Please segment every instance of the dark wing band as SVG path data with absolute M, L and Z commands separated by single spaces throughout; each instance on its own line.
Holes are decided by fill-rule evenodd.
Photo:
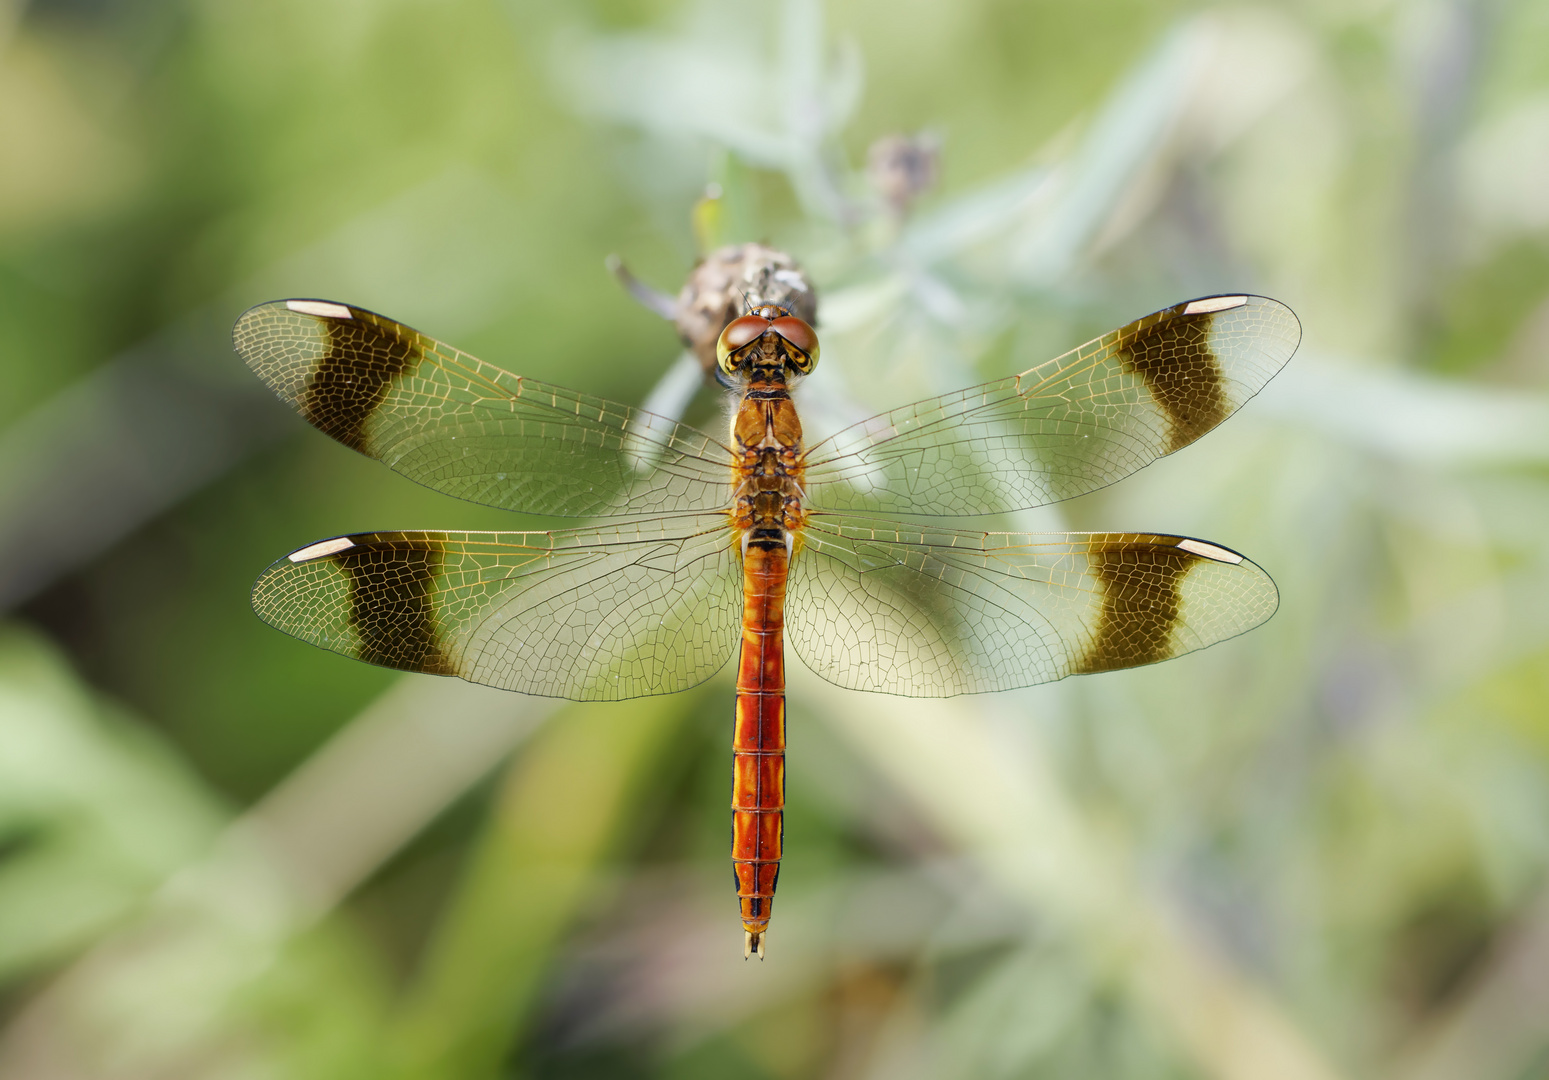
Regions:
M 791 567 L 786 615 L 786 635 L 803 661 L 824 679 L 846 688 L 920 697 L 939 697 L 1015 688 L 1081 674 L 1143 665 L 1169 659 L 1240 634 L 1269 619 L 1279 603 L 1275 585 L 1262 569 L 1236 553 L 1205 541 L 1154 534 L 1013 534 L 934 529 L 872 519 L 843 519 L 822 515 L 810 521 Z
M 253 607 L 265 621 L 294 637 L 359 660 L 402 670 L 460 676 L 468 681 L 526 693 L 582 700 L 614 700 L 683 690 L 709 678 L 727 661 L 740 635 L 741 569 L 724 514 L 660 519 L 619 526 L 549 532 L 402 532 L 357 534 L 312 544 L 271 565 L 254 584 Z
M 1246 402 L 1290 359 L 1300 340 L 1300 324 L 1289 308 L 1263 296 L 1202 298 L 1159 311 L 1021 374 L 898 409 L 857 424 L 813 447 L 807 455 L 806 487 L 811 508 L 839 512 L 980 515 L 1048 504 L 1101 488 L 1198 439 Z
M 730 504 L 730 451 L 703 432 L 654 414 L 512 374 L 367 310 L 324 301 L 290 300 L 260 305 L 243 314 L 234 327 L 235 349 L 264 382 L 319 430 L 426 486 L 467 500 L 507 509 L 565 516 L 596 516 L 712 510 Z

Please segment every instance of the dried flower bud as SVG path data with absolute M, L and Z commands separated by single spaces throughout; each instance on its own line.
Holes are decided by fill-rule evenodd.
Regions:
M 723 329 L 734 319 L 752 308 L 767 305 L 780 306 L 810 325 L 816 322 L 816 295 L 798 264 L 788 254 L 760 244 L 749 243 L 717 249 L 695 267 L 679 294 L 675 324 L 684 343 L 695 352 L 707 374 L 713 374 L 716 366 L 716 343 Z
M 933 187 L 937 181 L 940 151 L 940 141 L 934 134 L 923 133 L 915 136 L 893 135 L 876 140 L 869 149 L 866 173 L 869 184 L 882 197 L 896 217 L 903 217 L 918 198 Z

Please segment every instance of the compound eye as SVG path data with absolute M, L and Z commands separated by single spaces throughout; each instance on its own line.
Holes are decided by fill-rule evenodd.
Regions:
M 797 364 L 803 373 L 808 373 L 815 367 L 819 359 L 820 349 L 817 335 L 811 326 L 801 319 L 794 316 L 786 315 L 774 320 L 769 327 L 805 355 L 806 362 Z
M 722 371 L 729 375 L 736 369 L 729 363 L 730 356 L 762 336 L 770 327 L 770 321 L 758 315 L 745 315 L 734 320 L 724 328 L 717 342 L 717 362 Z

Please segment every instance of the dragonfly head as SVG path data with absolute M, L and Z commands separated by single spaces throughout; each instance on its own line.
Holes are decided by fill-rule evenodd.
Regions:
M 782 378 L 807 375 L 816 367 L 820 352 L 816 333 L 808 323 L 779 306 L 766 304 L 728 323 L 717 341 L 717 360 L 720 374 L 729 380 L 741 371 L 751 374 L 761 370 L 770 375 L 777 368 Z

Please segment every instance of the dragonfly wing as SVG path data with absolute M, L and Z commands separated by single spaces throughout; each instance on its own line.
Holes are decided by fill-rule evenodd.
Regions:
M 304 641 L 381 666 L 464 678 L 468 681 L 533 694 L 583 700 L 614 700 L 683 690 L 707 679 L 727 661 L 740 634 L 741 571 L 724 514 L 654 519 L 625 525 L 549 532 L 398 532 L 358 534 L 312 544 L 277 562 L 261 575 L 253 590 L 253 608 L 269 624 Z
M 842 512 L 976 515 L 1028 508 L 1065 499 L 1103 487 L 1198 439 L 1243 405 L 1290 359 L 1300 340 L 1300 324 L 1289 308 L 1263 296 L 1234 296 L 1198 299 L 1154 313 L 1021 374 L 897 409 L 850 427 L 812 448 L 807 456 L 806 487 L 811 508 Z
M 1124 533 L 991 533 L 936 529 L 873 519 L 844 519 L 820 515 L 810 519 L 791 569 L 785 618 L 788 638 L 803 661 L 824 679 L 846 688 L 920 697 L 939 697 L 1015 688 L 1081 674 L 1144 665 L 1180 655 L 1243 633 L 1270 618 L 1279 603 L 1276 588 L 1264 570 L 1227 548 L 1183 537 Z
M 605 516 L 643 512 L 664 513 L 718 509 L 729 504 L 730 451 L 702 432 L 651 413 L 512 374 L 365 309 L 317 300 L 288 300 L 260 305 L 243 314 L 234 328 L 234 348 L 271 389 L 321 431 L 418 482 L 459 498 L 507 509 L 566 516 Z

